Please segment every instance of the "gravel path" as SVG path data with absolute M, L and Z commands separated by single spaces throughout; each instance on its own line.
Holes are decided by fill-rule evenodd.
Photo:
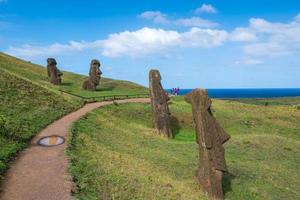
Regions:
M 51 124 L 44 129 L 35 137 L 33 139 L 30 146 L 19 154 L 19 156 L 8 171 L 1 189 L 0 199 L 7 200 L 67 200 L 72 199 L 71 192 L 73 185 L 70 175 L 67 174 L 68 166 L 68 160 L 64 153 L 68 143 L 69 137 L 69 131 L 73 122 L 74 122 L 87 113 L 97 108 L 113 103 L 111 100 L 106 102 L 99 102 L 87 104 L 80 109 L 67 115 Z M 53 134 L 61 136 L 65 138 L 66 142 L 62 145 L 51 147 L 44 147 L 37 145 L 37 141 L 43 137 L 53 135 Z M 150 99 L 146 98 L 140 98 L 138 99 L 118 100 L 117 103 L 149 103 Z

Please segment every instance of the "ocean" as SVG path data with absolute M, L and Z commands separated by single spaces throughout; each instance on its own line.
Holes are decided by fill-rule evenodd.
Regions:
M 291 88 L 269 89 L 265 89 L 261 88 L 263 89 L 207 89 L 208 93 L 208 95 L 212 98 L 267 98 L 286 97 L 295 97 L 299 96 L 300 98 L 300 88 Z M 180 89 L 179 94 L 180 95 L 184 95 L 193 90 L 191 89 Z M 170 93 L 172 89 L 167 89 L 166 91 Z

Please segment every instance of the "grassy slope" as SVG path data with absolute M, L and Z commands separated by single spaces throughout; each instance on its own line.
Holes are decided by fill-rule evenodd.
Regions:
M 54 86 L 48 82 L 45 69 L 40 66 L 0 53 L 0 142 L 0 180 L 3 173 L 7 168 L 9 160 L 20 150 L 24 148 L 29 140 L 33 136 L 41 129 L 56 119 L 63 115 L 80 107 L 83 104 L 79 98 L 62 93 L 58 90 L 72 91 L 77 94 L 85 96 L 102 95 L 125 93 L 131 93 L 145 91 L 145 88 L 130 82 L 122 81 L 117 81 L 105 78 L 101 80 L 101 84 L 100 91 L 95 92 L 85 92 L 81 90 L 81 83 L 86 77 L 68 72 L 64 72 L 63 80 L 64 84 L 61 86 Z
M 13 157 L 18 151 L 25 147 L 28 141 L 41 129 L 52 121 L 65 114 L 81 106 L 81 101 L 66 96 L 62 96 L 50 90 L 44 88 L 25 80 L 5 72 L 0 69 L 0 126 L 0 178 L 5 169 L 7 169 L 9 159 Z
M 194 141 L 194 132 L 190 106 L 179 97 L 172 101 L 170 108 L 173 116 L 172 121 L 175 138 L 171 141 L 156 135 L 151 127 L 150 105 L 141 104 L 111 105 L 93 112 L 86 117 L 75 123 L 73 132 L 74 136 L 69 153 L 72 161 L 71 171 L 78 186 L 78 191 L 75 195 L 80 199 L 204 199 L 197 188 L 197 182 L 194 178 L 194 174 L 197 167 L 197 146 Z M 273 104 L 267 106 L 254 104 L 258 101 L 245 100 L 246 103 L 227 100 L 214 100 L 213 105 L 214 113 L 220 123 L 232 136 L 231 140 L 225 145 L 227 162 L 230 173 L 225 176 L 223 184 L 227 199 L 291 199 L 300 199 L 300 176 L 299 172 L 300 158 L 300 109 L 294 105 L 299 105 L 300 99 L 294 98 L 283 105 L 279 105 L 282 99 L 272 100 Z
M 144 87 L 134 83 L 127 81 L 116 80 L 105 78 L 101 78 L 100 85 L 96 92 L 86 91 L 82 90 L 82 84 L 84 80 L 87 80 L 85 76 L 64 71 L 63 77 L 62 78 L 64 83 L 60 86 L 55 86 L 49 83 L 46 72 L 46 69 L 38 65 L 23 61 L 7 55 L 0 53 L 0 68 L 7 70 L 12 73 L 19 75 L 42 85 L 46 87 L 64 91 L 79 95 L 83 97 L 93 97 L 109 95 L 131 94 L 144 93 L 148 93 L 148 90 Z

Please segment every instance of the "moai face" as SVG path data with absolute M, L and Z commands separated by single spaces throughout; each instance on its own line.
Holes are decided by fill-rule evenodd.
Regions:
M 56 67 L 57 63 L 56 60 L 53 58 L 48 58 L 47 61 L 47 68 L 48 78 L 49 78 L 51 83 L 56 84 L 56 85 L 61 83 L 61 76 L 64 74 Z
M 89 79 L 84 82 L 82 87 L 84 90 L 95 91 L 97 86 L 97 84 L 98 86 L 101 78 L 101 75 L 102 73 L 100 69 L 100 65 L 101 65 L 99 61 L 95 59 L 93 59 L 90 64 Z
M 50 66 L 56 66 L 57 64 L 56 60 L 53 58 L 48 58 L 47 60 L 47 64 Z
M 152 76 L 153 81 L 155 81 L 160 82 L 161 80 L 161 76 L 158 70 L 151 70 L 150 73 L 151 78 Z
M 91 62 L 90 67 L 90 78 L 91 80 L 96 86 L 99 85 L 100 80 L 102 72 L 101 73 L 100 67 L 101 65 L 99 61 L 95 59 L 94 58 Z
M 158 70 L 151 70 L 149 73 L 150 91 L 152 93 L 151 97 L 156 100 L 154 101 L 161 103 L 159 104 L 164 104 L 166 100 L 168 100 L 169 99 L 164 90 L 161 83 L 161 76 Z
M 206 111 L 210 113 L 211 115 L 211 108 L 212 102 L 210 98 L 209 98 L 206 90 L 197 90 L 197 95 L 196 92 L 191 92 L 185 95 L 184 100 L 185 98 L 185 101 L 195 106 L 197 106 L 197 110 L 201 112 L 206 112 Z

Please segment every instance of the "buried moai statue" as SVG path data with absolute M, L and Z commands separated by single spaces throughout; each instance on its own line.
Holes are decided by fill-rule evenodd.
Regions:
M 48 58 L 47 61 L 47 71 L 48 77 L 51 83 L 57 85 L 61 84 L 61 76 L 64 74 L 56 67 L 57 63 L 55 59 L 53 58 Z
M 197 173 L 197 177 L 202 189 L 205 194 L 213 199 L 220 200 L 224 199 L 222 187 L 222 181 L 223 173 L 227 171 L 225 159 L 225 153 L 222 145 L 231 138 L 223 129 L 218 123 L 214 117 L 211 111 L 211 104 L 212 102 L 207 93 L 206 90 L 200 89 L 195 89 L 190 93 L 185 96 L 185 100 L 192 105 L 192 111 L 195 124 L 196 136 L 196 141 L 199 146 L 199 165 Z
M 168 105 L 169 98 L 167 93 L 164 90 L 161 84 L 161 78 L 160 74 L 158 70 L 150 70 L 149 75 L 149 85 L 151 101 L 152 111 L 152 119 L 153 127 L 157 130 L 159 134 L 164 135 L 168 137 L 172 137 L 172 133 L 170 123 L 170 114 L 169 110 Z
M 100 81 L 101 75 L 102 73 L 100 69 L 100 65 L 101 65 L 99 61 L 95 59 L 94 58 L 91 62 L 90 66 L 89 77 L 85 82 L 84 80 L 83 86 L 82 86 L 84 90 L 95 91 L 97 86 L 98 86 Z

